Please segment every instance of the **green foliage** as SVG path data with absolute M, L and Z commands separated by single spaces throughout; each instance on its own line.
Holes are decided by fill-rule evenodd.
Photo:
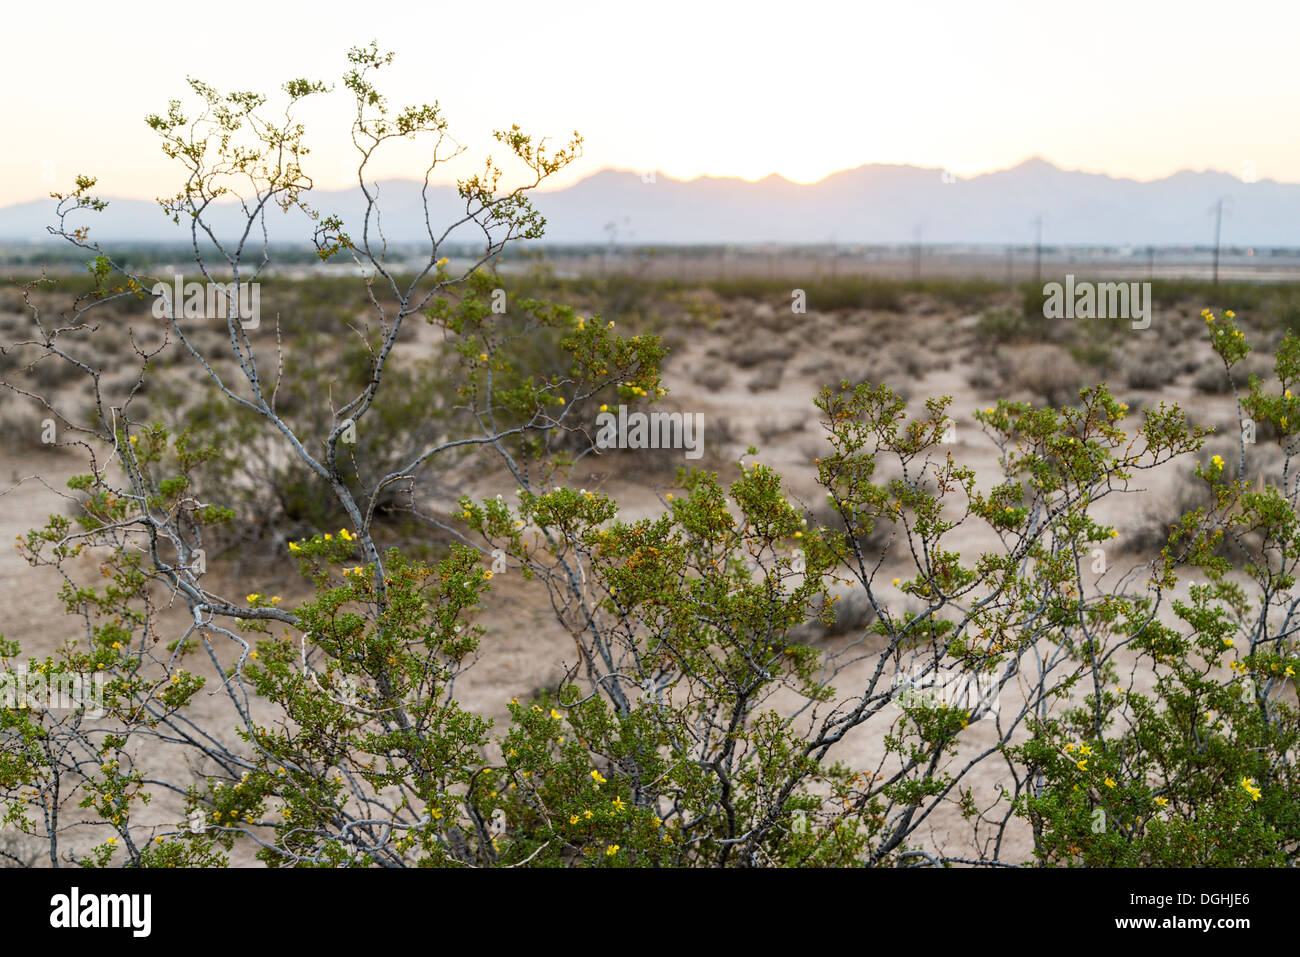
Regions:
M 85 866 L 223 866 L 240 854 L 273 866 L 910 866 L 918 861 L 1103 866 L 1295 864 L 1300 845 L 1295 644 L 1289 594 L 1300 558 L 1297 469 L 1288 466 L 1278 487 L 1253 487 L 1217 457 L 1190 465 L 1207 433 L 1168 402 L 1144 410 L 1138 423 L 1102 384 L 1058 408 L 1002 400 L 973 417 L 999 456 L 991 474 L 957 461 L 945 439 L 953 414 L 950 396 L 910 403 L 883 382 L 826 387 L 815 401 L 830 450 L 814 464 L 836 522 L 812 525 L 778 473 L 749 455 L 732 482 L 710 471 L 681 471 L 661 513 L 627 518 L 607 494 L 569 487 L 567 467 L 590 447 L 577 437 L 601 404 L 661 399 L 662 340 L 506 282 L 483 267 L 507 242 L 540 234 L 543 222 L 522 191 L 499 192 L 493 163 L 459 188 L 486 240 L 483 260 L 453 274 L 434 242 L 426 267 L 399 281 L 361 230 L 330 217 L 317 219 L 317 250 L 365 263 L 368 313 L 342 341 L 312 305 L 284 320 L 294 335 L 270 351 L 230 319 L 228 355 L 215 363 L 192 330 L 165 319 L 206 390 L 176 393 L 177 423 L 142 423 L 101 397 L 98 371 L 79 365 L 95 387 L 88 470 L 68 481 L 77 508 L 19 539 L 22 557 L 60 573 L 62 604 L 84 632 L 40 660 L 0 638 L 0 675 L 48 686 L 69 676 L 103 676 L 103 714 L 88 722 L 86 709 L 0 707 L 0 815 Z M 168 154 L 196 175 L 163 208 L 191 217 L 251 170 L 264 201 L 305 207 L 300 126 L 262 122 L 264 98 L 191 84 L 201 103 L 197 128 L 178 102 L 150 120 Z M 491 635 L 476 621 L 494 586 L 489 553 L 546 596 L 578 656 L 555 688 L 512 703 L 502 728 L 466 707 L 457 688 Z M 1179 519 L 1160 552 L 1122 575 L 1105 571 L 1106 547 L 1123 534 L 1100 507 L 1159 467 L 1185 468 L 1207 485 L 1208 503 Z M 517 485 L 514 498 L 458 496 L 455 544 L 435 554 L 383 544 L 381 518 L 422 480 L 455 486 L 472 449 Z M 280 539 L 311 591 L 297 604 L 257 590 L 233 598 L 204 578 L 202 560 L 218 529 L 258 520 Z M 343 86 L 356 102 L 360 170 L 384 141 L 445 132 L 437 106 L 390 108 L 372 78 L 392 58 L 373 45 L 351 51 Z M 1271 426 L 1290 464 L 1300 347 L 1289 335 L 1276 347 L 1277 388 L 1251 378 L 1240 412 Z M 575 157 L 581 138 L 555 153 L 515 126 L 495 136 L 538 183 Z M 910 285 L 842 280 L 813 307 L 898 309 Z M 149 287 L 103 252 L 75 316 Z M 1229 372 L 1250 350 L 1234 314 L 1205 312 L 1209 343 Z M 810 643 L 808 628 L 835 622 L 838 601 L 864 602 L 870 622 L 838 648 Z M 163 791 L 183 797 L 184 821 L 143 824 L 144 808 Z M 934 818 L 947 812 L 971 828 L 951 849 L 928 846 Z M 1021 318 L 991 311 L 981 331 L 1002 342 L 1025 334 Z M 848 767 L 836 749 L 849 740 L 874 747 L 872 769 Z M 429 322 L 438 344 L 412 357 L 403 329 Z M 998 793 L 981 793 L 975 770 L 989 762 L 1007 769 Z M 326 87 L 295 79 L 284 86 L 291 104 Z M 65 211 L 95 210 L 83 177 Z M 225 726 L 209 727 L 197 704 L 224 707 Z M 767 295 L 767 288 L 739 279 L 727 294 Z M 891 583 L 881 573 L 885 557 L 908 568 Z M 142 352 L 141 381 L 163 378 Z M 53 331 L 41 347 L 67 360 Z M 972 306 L 985 291 L 952 286 Z

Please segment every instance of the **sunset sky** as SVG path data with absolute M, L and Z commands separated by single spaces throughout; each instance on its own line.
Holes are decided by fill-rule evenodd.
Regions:
M 490 5 L 419 2 L 289 4 L 271 1 L 227 6 L 147 2 L 111 8 L 85 2 L 8 5 L 2 93 L 7 145 L 0 157 L 0 205 L 44 196 L 82 171 L 99 176 L 101 194 L 149 198 L 179 186 L 177 168 L 161 154 L 142 117 L 184 93 L 187 73 L 221 88 L 273 91 L 290 76 L 340 80 L 347 47 L 374 39 L 398 56 L 379 84 L 394 105 L 438 100 L 475 168 L 491 147 L 490 130 L 513 123 L 559 140 L 576 128 L 586 137 L 586 154 L 556 186 L 605 167 L 756 179 L 774 172 L 803 183 L 867 162 L 945 167 L 963 176 L 1014 165 L 1032 154 L 1071 168 L 1151 180 L 1184 168 L 1243 172 L 1249 162 L 1258 177 L 1300 183 L 1300 83 L 1293 59 L 1300 9 L 1294 2 L 1201 3 L 887 2 L 523 2 L 500 0 Z M 315 150 L 308 169 L 324 188 L 345 183 L 349 101 L 340 84 L 334 93 L 301 112 Z M 391 152 L 373 174 L 419 176 L 427 146 Z M 469 168 L 461 163 L 440 177 L 449 182 Z

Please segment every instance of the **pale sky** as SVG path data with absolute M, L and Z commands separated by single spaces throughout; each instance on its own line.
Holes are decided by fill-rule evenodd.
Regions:
M 491 149 L 490 130 L 512 124 L 561 140 L 576 128 L 586 137 L 585 157 L 554 184 L 563 185 L 603 167 L 757 179 L 774 172 L 803 183 L 871 161 L 943 167 L 963 176 L 1006 167 L 1037 154 L 1063 167 L 1152 180 L 1186 167 L 1242 174 L 1248 162 L 1257 177 L 1300 183 L 1300 78 L 1294 57 L 1300 10 L 1297 2 L 993 2 L 839 0 L 595 2 L 350 2 L 191 4 L 149 1 L 125 4 L 62 2 L 8 4 L 0 92 L 6 135 L 0 162 L 0 204 L 44 197 L 82 171 L 100 177 L 99 193 L 149 199 L 179 186 L 178 168 L 163 156 L 142 117 L 185 95 L 188 73 L 220 88 L 273 92 L 297 75 L 333 81 L 337 91 L 299 114 L 313 134 L 309 170 L 323 188 L 345 183 L 349 100 L 340 83 L 347 47 L 374 39 L 398 56 L 377 82 L 394 106 L 437 100 L 476 167 Z M 392 152 L 374 174 L 420 176 L 427 147 Z M 461 164 L 439 178 L 448 183 L 468 168 Z

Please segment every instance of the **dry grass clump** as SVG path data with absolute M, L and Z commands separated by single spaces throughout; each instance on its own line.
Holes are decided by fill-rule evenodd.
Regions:
M 784 358 L 779 361 L 768 362 L 758 368 L 757 372 L 750 380 L 747 387 L 751 393 L 776 390 L 780 386 L 783 376 L 785 363 Z
M 1015 400 L 1040 401 L 1059 407 L 1077 403 L 1079 391 L 1088 385 L 1090 378 L 1069 353 L 1059 347 L 1047 345 L 1032 345 L 1017 351 L 1009 357 L 1007 389 L 1012 393 L 1003 397 Z

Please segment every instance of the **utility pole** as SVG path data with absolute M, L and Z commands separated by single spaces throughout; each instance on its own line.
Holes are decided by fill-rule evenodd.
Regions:
M 1213 273 L 1213 282 L 1216 286 L 1219 281 L 1220 245 L 1222 215 L 1223 211 L 1223 200 L 1221 197 L 1216 204 L 1215 213 L 1215 243 Z

